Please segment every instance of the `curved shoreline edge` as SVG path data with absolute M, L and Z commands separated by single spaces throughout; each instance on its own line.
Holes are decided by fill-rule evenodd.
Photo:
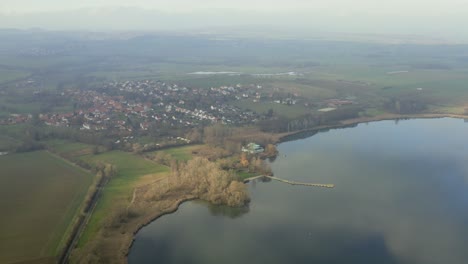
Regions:
M 468 119 L 468 115 L 448 114 L 419 114 L 407 115 L 388 114 L 375 117 L 367 117 L 346 120 L 342 121 L 338 124 L 322 126 L 288 133 L 280 133 L 276 143 L 281 143 L 289 141 L 288 138 L 299 134 L 313 132 L 319 132 L 324 130 L 344 128 L 364 123 L 383 121 L 413 119 L 449 118 Z M 147 217 L 139 224 L 138 224 L 134 230 L 130 230 L 129 234 L 133 234 L 128 237 L 125 248 L 119 256 L 117 262 L 120 263 L 128 263 L 128 256 L 134 243 L 136 234 L 144 227 L 155 221 L 162 216 L 176 212 L 183 203 L 198 199 L 195 197 L 185 197 L 178 200 L 171 206 L 164 211 L 155 212 Z
M 135 229 L 130 232 L 132 235 L 128 241 L 128 245 L 121 256 L 121 259 L 117 262 L 122 263 L 128 263 L 128 256 L 133 245 L 135 240 L 136 234 L 143 228 L 147 226 L 161 217 L 165 215 L 171 214 L 177 211 L 182 204 L 189 201 L 197 200 L 199 198 L 192 196 L 188 196 L 178 200 L 165 210 L 164 211 L 156 212 L 147 216 L 144 220 L 137 225 Z

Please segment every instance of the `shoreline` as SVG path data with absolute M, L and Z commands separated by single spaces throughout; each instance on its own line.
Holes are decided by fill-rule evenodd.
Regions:
M 340 123 L 331 125 L 325 125 L 303 130 L 285 133 L 277 133 L 278 138 L 274 144 L 277 144 L 289 141 L 287 138 L 304 133 L 313 132 L 319 132 L 323 130 L 344 128 L 364 123 L 393 120 L 404 119 L 420 119 L 443 118 L 447 118 L 468 119 L 468 115 L 448 114 L 413 114 L 409 115 L 393 114 L 387 114 L 374 117 L 364 117 L 351 119 L 340 121 Z M 198 199 L 195 197 L 186 197 L 179 199 L 165 210 L 163 211 L 155 212 L 142 219 L 128 234 L 132 235 L 127 237 L 125 244 L 127 245 L 121 252 L 117 258 L 117 263 L 128 263 L 128 256 L 135 240 L 136 235 L 141 229 L 155 221 L 162 216 L 176 212 L 183 203 Z
M 122 260 L 117 262 L 122 263 L 128 263 L 128 256 L 133 245 L 137 234 L 141 229 L 147 226 L 161 217 L 176 212 L 183 203 L 190 201 L 196 200 L 199 198 L 191 196 L 187 196 L 189 197 L 185 197 L 178 200 L 166 209 L 166 210 L 151 214 L 145 218 L 145 221 L 140 222 L 142 223 L 137 224 L 136 228 L 130 232 L 132 235 L 130 241 L 128 241 L 128 245 L 124 251 L 123 250 Z
M 378 116 L 372 117 L 363 117 L 345 120 L 341 121 L 337 124 L 327 125 L 323 125 L 307 129 L 296 131 L 290 132 L 278 133 L 278 138 L 275 144 L 291 141 L 296 139 L 289 140 L 288 137 L 292 137 L 296 135 L 307 133 L 317 133 L 323 130 L 336 129 L 349 127 L 360 124 L 365 123 L 384 121 L 398 120 L 417 119 L 426 119 L 445 118 L 468 119 L 468 115 L 452 114 L 433 114 L 428 113 L 424 114 L 410 114 L 406 115 L 398 114 L 386 114 Z

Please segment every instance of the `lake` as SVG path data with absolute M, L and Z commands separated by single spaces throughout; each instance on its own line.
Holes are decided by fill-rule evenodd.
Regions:
M 380 263 L 468 263 L 468 124 L 459 119 L 442 118 L 395 121 L 382 121 L 319 133 L 309 138 L 282 143 L 278 147 L 280 154 L 271 165 L 276 176 L 281 178 L 314 183 L 332 183 L 337 186 L 333 189 L 289 185 L 274 181 L 266 182 L 256 181 L 248 184 L 252 200 L 248 208 L 235 209 L 211 206 L 202 202 L 189 202 L 181 205 L 177 212 L 161 217 L 141 230 L 137 235 L 128 259 L 130 264 L 143 263 L 270 263 Z

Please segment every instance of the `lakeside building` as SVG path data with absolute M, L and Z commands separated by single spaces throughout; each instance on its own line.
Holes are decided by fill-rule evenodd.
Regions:
M 261 146 L 255 143 L 250 143 L 245 146 L 241 148 L 242 152 L 244 152 L 252 154 L 256 154 L 264 152 L 264 148 Z

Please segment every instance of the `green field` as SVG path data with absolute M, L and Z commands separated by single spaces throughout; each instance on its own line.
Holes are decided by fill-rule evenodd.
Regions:
M 201 146 L 202 145 L 190 145 L 192 146 L 187 146 L 171 148 L 159 151 L 155 151 L 151 153 L 153 154 L 157 154 L 158 152 L 162 152 L 170 155 L 175 159 L 179 161 L 185 161 L 190 160 L 193 156 L 192 151 L 195 150 Z
M 314 85 L 309 85 L 305 84 L 297 83 L 293 81 L 288 82 L 284 81 L 276 81 L 271 84 L 272 88 L 282 92 L 283 93 L 296 93 L 304 97 L 314 100 L 321 100 L 326 99 L 333 98 L 337 96 L 337 94 L 334 87 L 321 87 Z
M 105 219 L 118 209 L 126 207 L 131 200 L 135 185 L 143 176 L 151 174 L 161 174 L 169 171 L 168 167 L 157 164 L 130 153 L 118 151 L 114 151 L 96 155 L 87 155 L 80 157 L 86 161 L 94 164 L 101 162 L 113 164 L 117 170 L 117 174 L 110 181 L 105 188 L 88 225 L 79 242 L 79 246 L 83 245 L 94 237 L 104 223 Z
M 27 77 L 29 74 L 29 73 L 17 70 L 10 70 L 0 69 L 0 83 L 8 82 Z
M 54 153 L 58 153 L 63 156 L 66 157 L 75 158 L 84 155 L 92 153 L 94 146 L 92 145 L 76 142 L 72 142 L 64 140 L 49 140 L 47 141 L 46 142 L 47 146 L 51 148 L 54 152 Z
M 310 112 L 310 110 L 301 105 L 288 105 L 280 104 L 272 102 L 254 102 L 250 100 L 240 100 L 233 103 L 240 108 L 245 109 L 249 109 L 258 113 L 262 114 L 267 113 L 272 108 L 273 112 L 279 115 L 287 117 L 292 118 L 298 117 L 306 114 Z
M 45 141 L 45 144 L 55 152 L 70 159 L 80 159 L 90 164 L 107 163 L 112 164 L 116 167 L 117 173 L 106 186 L 88 225 L 81 238 L 79 245 L 82 245 L 94 237 L 108 216 L 120 208 L 127 206 L 131 199 L 134 188 L 137 183 L 144 183 L 145 180 L 153 180 L 158 177 L 164 176 L 169 171 L 168 167 L 154 163 L 134 154 L 120 151 L 112 151 L 94 155 L 92 152 L 94 146 L 86 144 L 57 139 Z M 163 150 L 167 153 L 178 159 L 185 160 L 191 158 L 191 150 L 197 146 L 182 147 Z M 40 190 L 45 193 L 48 190 Z M 19 155 L 13 155 L 8 157 L 13 157 Z
M 3 151 L 9 151 L 21 144 L 21 142 L 10 136 L 0 134 L 0 152 Z
M 254 173 L 242 171 L 238 171 L 240 172 L 237 172 L 237 174 L 240 178 L 241 179 L 245 179 L 253 177 L 258 176 L 258 173 Z
M 0 179 L 0 209 L 5 217 L 0 218 L 0 263 L 8 263 L 24 261 L 53 261 L 59 252 L 66 234 L 70 231 L 72 220 L 77 214 L 89 187 L 93 180 L 93 176 L 87 172 L 45 151 L 33 152 L 0 156 L 0 167 L 2 171 Z

